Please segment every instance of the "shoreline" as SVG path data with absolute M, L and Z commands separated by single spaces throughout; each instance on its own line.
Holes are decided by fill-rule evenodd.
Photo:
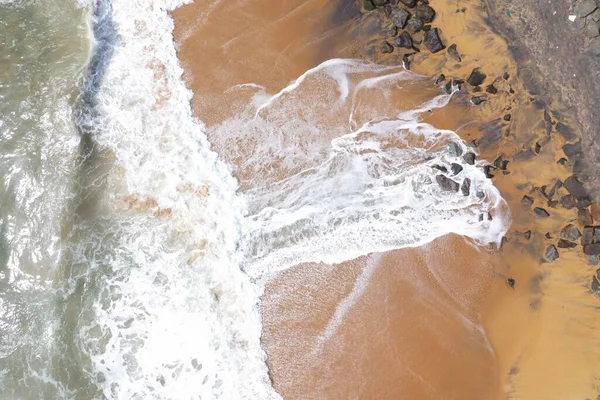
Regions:
M 485 101 L 477 107 L 468 105 L 479 92 L 464 89 L 456 95 L 457 108 L 461 105 L 458 119 L 466 124 L 473 120 L 482 122 L 479 126 L 458 124 L 457 132 L 468 143 L 473 140 L 478 141 L 480 156 L 492 162 L 490 173 L 513 212 L 513 224 L 501 251 L 497 251 L 493 266 L 480 284 L 486 294 L 479 305 L 469 304 L 488 334 L 492 348 L 492 370 L 486 386 L 501 399 L 509 392 L 528 399 L 543 392 L 544 398 L 561 398 L 567 395 L 593 396 L 594 371 L 600 371 L 599 352 L 593 349 L 595 329 L 600 328 L 594 310 L 597 301 L 583 285 L 591 272 L 579 250 L 559 250 L 560 258 L 551 264 L 543 260 L 547 248 L 558 240 L 561 229 L 569 223 L 577 225 L 579 216 L 553 202 L 569 193 L 560 186 L 550 199 L 542 187 L 552 187 L 557 176 L 563 183 L 570 174 L 569 170 L 556 162 L 564 142 L 555 132 L 561 119 L 546 109 L 547 100 L 529 94 L 522 82 L 522 72 L 510 56 L 510 47 L 490 29 L 486 15 L 472 1 L 466 2 L 466 10 L 455 12 L 453 2 L 431 1 L 437 12 L 434 26 L 440 26 L 446 46 L 455 41 L 462 61 L 454 62 L 452 57 L 422 52 L 411 58 L 413 71 L 433 76 L 443 72 L 449 78 L 466 79 L 474 68 L 479 68 L 489 76 L 486 85 L 492 82 L 501 94 L 484 93 Z M 221 57 L 211 66 L 202 65 L 205 79 L 213 71 L 219 71 L 215 93 L 232 84 L 258 81 L 257 76 L 271 88 L 280 86 L 318 62 L 336 54 L 398 65 L 406 59 L 396 51 L 391 54 L 381 54 L 382 33 L 386 22 L 385 10 L 374 10 L 366 13 L 353 6 L 329 8 L 333 23 L 315 35 L 313 31 L 319 22 L 305 23 L 313 7 L 322 6 L 321 2 L 311 2 L 310 6 L 295 9 L 286 15 L 286 28 L 306 40 L 311 46 L 298 46 L 289 60 L 276 58 L 276 72 L 233 68 L 238 72 L 250 71 L 255 77 L 228 75 L 226 65 L 236 61 Z M 209 125 L 216 124 L 226 117 L 228 103 L 237 107 L 231 97 L 198 100 L 197 80 L 203 77 L 190 69 L 196 58 L 183 50 L 179 55 L 186 69 L 185 78 L 196 94 L 192 104 L 198 118 Z M 276 32 L 287 38 L 273 23 L 264 22 L 277 14 L 262 7 L 240 13 L 245 19 L 250 14 L 258 25 L 250 33 L 269 39 Z M 274 344 L 299 333 L 280 328 L 283 321 L 266 315 L 263 302 L 263 334 Z M 179 46 L 194 37 L 181 26 L 197 26 L 192 13 L 187 6 L 174 12 Z M 300 277 L 292 270 L 280 278 L 279 291 L 267 286 L 266 295 L 271 294 L 269 308 L 281 311 L 283 290 Z M 469 374 L 455 365 L 445 364 L 438 368 L 423 367 L 431 380 L 455 370 L 455 383 Z M 354 265 L 352 272 L 345 271 L 339 279 L 338 301 L 349 291 L 360 270 L 360 265 Z M 322 315 L 332 315 L 335 302 L 330 298 L 328 307 L 318 309 L 322 314 L 307 320 L 308 337 L 313 337 L 316 326 L 327 326 Z M 294 377 L 275 367 L 275 385 L 290 381 L 286 392 L 299 394 L 293 384 Z M 286 349 L 278 349 L 263 342 L 273 369 L 273 351 L 280 351 L 276 362 L 281 366 L 286 363 Z M 398 379 L 405 376 L 402 368 L 389 366 L 384 370 L 372 366 L 370 379 L 395 369 Z M 529 204 L 522 204 L 523 196 L 529 196 L 535 205 L 549 213 L 551 218 L 536 216 Z M 438 243 L 419 250 L 405 249 L 394 252 L 396 263 L 407 253 L 419 253 Z M 434 395 L 413 384 L 410 390 L 424 399 Z M 367 315 L 372 312 L 364 299 L 353 306 Z M 295 298 L 289 293 L 291 307 L 303 304 L 305 293 Z M 266 47 L 288 49 L 289 43 L 275 41 Z M 365 37 L 366 50 L 361 54 L 361 42 L 348 39 Z M 316 372 L 307 371 L 307 378 L 319 382 Z M 461 267 L 457 266 L 449 280 L 458 279 Z M 439 380 L 439 387 L 452 388 L 453 383 Z M 262 15 L 264 25 L 274 30 L 264 32 L 259 29 Z M 455 344 L 465 337 L 465 332 L 454 335 Z M 456 285 L 455 292 L 468 291 L 468 287 Z M 546 171 L 538 171 L 539 162 L 549 166 Z M 573 327 L 576 333 L 562 331 L 562 326 Z M 468 379 L 461 383 L 464 391 L 472 383 Z M 337 22 L 333 16 L 341 9 L 343 14 Z M 347 38 L 335 44 L 335 38 L 343 35 Z M 568 301 L 569 313 L 564 312 L 564 301 Z M 382 385 L 394 386 L 394 382 L 380 381 Z M 295 311 L 306 313 L 310 311 L 301 307 Z M 396 338 L 412 333 L 394 333 Z M 443 237 L 436 242 L 456 240 Z M 309 367 L 299 364 L 297 372 Z M 479 369 L 474 368 L 471 374 L 473 379 Z M 276 53 L 265 54 L 254 57 L 269 57 Z M 429 341 L 427 347 L 435 346 L 436 341 Z M 389 266 L 387 278 L 394 276 Z M 549 123 L 552 135 L 545 133 Z M 413 320 L 420 314 L 413 309 Z M 346 380 L 351 383 L 354 376 L 346 376 Z M 574 328 L 576 323 L 589 328 Z

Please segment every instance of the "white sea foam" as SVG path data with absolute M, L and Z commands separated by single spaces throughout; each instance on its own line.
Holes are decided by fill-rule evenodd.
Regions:
M 498 242 L 506 231 L 510 218 L 505 202 L 479 166 L 467 164 L 460 155 L 450 152 L 449 145 L 455 142 L 463 154 L 468 148 L 454 132 L 440 129 L 420 121 L 423 114 L 447 105 L 450 95 L 439 95 L 414 105 L 401 94 L 411 90 L 423 77 L 398 69 L 352 60 L 330 60 L 307 72 L 278 93 L 267 98 L 255 109 L 224 122 L 211 136 L 226 158 L 239 162 L 235 173 L 248 200 L 249 210 L 244 226 L 242 249 L 245 253 L 244 268 L 251 276 L 260 277 L 302 262 L 340 263 L 369 253 L 422 245 L 448 233 L 456 233 L 470 237 L 479 243 Z M 463 170 L 454 176 L 449 172 L 444 174 L 461 184 L 468 178 L 472 184 L 468 195 L 441 190 L 435 176 L 441 174 L 434 166 L 444 166 L 450 171 L 452 163 L 459 164 Z M 254 99 L 265 97 L 260 92 Z
M 105 70 L 94 71 L 96 81 L 87 87 L 95 109 L 79 123 L 91 134 L 98 151 L 111 154 L 112 164 L 98 207 L 100 215 L 93 221 L 79 223 L 81 241 L 74 250 L 73 265 L 89 265 L 85 280 L 91 289 L 82 298 L 83 303 L 92 302 L 93 316 L 84 311 L 80 318 L 78 341 L 80 348 L 90 356 L 92 365 L 91 377 L 109 399 L 190 399 L 194 398 L 265 399 L 278 397 L 269 384 L 264 353 L 260 346 L 260 321 L 257 309 L 258 289 L 240 269 L 235 250 L 245 204 L 236 194 L 237 185 L 226 165 L 219 161 L 206 139 L 203 125 L 193 119 L 189 103 L 192 94 L 184 86 L 172 38 L 173 22 L 166 12 L 182 2 L 151 0 L 114 0 L 98 2 L 103 11 L 95 22 L 98 36 L 97 51 L 103 50 L 110 59 Z

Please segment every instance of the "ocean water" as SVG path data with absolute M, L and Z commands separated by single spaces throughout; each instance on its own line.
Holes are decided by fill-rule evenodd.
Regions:
M 173 23 L 167 12 L 181 3 L 177 1 L 145 0 L 20 0 L 0 2 L 1 41 L 0 109 L 0 399 L 268 399 L 280 397 L 271 387 L 260 341 L 261 327 L 257 304 L 265 279 L 275 272 L 302 262 L 338 263 L 364 254 L 423 244 L 452 231 L 469 236 L 477 243 L 498 242 L 510 222 L 502 198 L 478 166 L 466 165 L 458 153 L 468 149 L 454 132 L 440 130 L 421 121 L 423 115 L 448 104 L 449 95 L 433 95 L 419 104 L 400 104 L 390 99 L 423 78 L 404 71 L 353 60 L 331 60 L 310 70 L 276 94 L 264 92 L 256 82 L 234 90 L 255 90 L 246 110 L 214 128 L 219 154 L 212 150 L 203 124 L 194 118 L 189 103 L 192 95 L 183 82 L 172 35 Z M 469 194 L 443 192 L 436 183 L 436 165 L 449 167 L 454 162 L 464 168 L 452 179 L 472 182 Z

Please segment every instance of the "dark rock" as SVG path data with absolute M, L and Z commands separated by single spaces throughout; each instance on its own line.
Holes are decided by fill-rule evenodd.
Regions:
M 461 62 L 462 60 L 462 59 L 459 53 L 458 53 L 456 44 L 453 44 L 449 46 L 447 51 L 450 56 L 458 62 Z
M 507 166 L 509 162 L 506 160 L 504 160 L 504 154 L 500 154 L 494 161 L 493 164 L 495 168 L 499 169 L 506 170 Z
M 471 181 L 469 178 L 465 178 L 461 186 L 461 191 L 464 196 L 469 196 L 470 193 Z
M 546 239 L 552 239 L 552 237 L 550 233 L 548 232 L 546 232 L 544 236 Z
M 389 0 L 372 0 L 372 1 L 374 5 L 379 7 L 388 4 Z
M 381 44 L 381 52 L 385 54 L 390 53 L 394 52 L 394 48 L 389 42 L 385 41 Z
M 581 237 L 581 244 L 584 246 L 591 244 L 594 242 L 594 234 L 595 228 L 592 226 L 585 226 L 583 230 L 583 233 Z
M 561 237 L 567 240 L 571 241 L 575 241 L 581 237 L 581 233 L 577 227 L 576 227 L 572 224 L 568 224 L 568 225 L 564 227 L 561 231 Z
M 561 205 L 566 209 L 570 209 L 574 208 L 577 204 L 577 202 L 575 198 L 571 195 L 565 195 L 559 200 Z
M 595 226 L 593 230 L 594 232 L 594 239 L 593 239 L 595 243 L 600 243 L 600 227 Z
M 510 76 L 506 71 L 503 75 L 503 79 L 506 80 L 508 80 Z
M 399 9 L 393 16 L 392 19 L 394 24 L 397 28 L 402 29 L 405 27 L 408 20 L 410 16 L 409 12 L 403 9 Z
M 424 27 L 424 22 L 420 19 L 414 16 L 407 21 L 407 26 L 406 24 L 407 29 L 411 29 L 412 31 L 417 32 L 421 31 Z
M 560 158 L 557 162 L 557 164 L 564 166 L 568 164 L 568 160 L 565 158 L 564 157 Z
M 496 87 L 492 84 L 486 86 L 486 92 L 492 94 L 497 94 L 498 91 Z
M 593 244 L 589 244 L 584 246 L 583 250 L 586 255 L 600 255 L 600 243 L 595 243 Z
M 563 151 L 567 157 L 571 158 L 576 155 L 581 153 L 582 151 L 582 147 L 581 142 L 576 142 L 578 143 L 570 144 L 566 144 L 562 147 Z
M 494 177 L 494 176 L 491 172 L 491 171 L 493 167 L 490 165 L 485 165 L 483 168 L 486 178 L 490 179 Z
M 470 75 L 467 79 L 467 83 L 468 83 L 472 86 L 477 86 L 482 84 L 486 77 L 486 75 L 480 72 L 479 68 L 474 68 L 476 69 L 473 69 Z
M 459 143 L 452 141 L 448 144 L 448 146 L 447 150 L 449 155 L 453 157 L 458 157 L 462 155 L 463 151 L 462 147 Z
M 534 213 L 538 216 L 544 218 L 548 217 L 551 215 L 544 209 L 539 207 L 535 207 L 537 208 L 534 208 Z
M 593 224 L 593 219 L 589 210 L 587 209 L 579 209 L 578 212 L 578 220 L 581 225 L 589 225 Z
M 413 41 L 411 36 L 408 32 L 404 31 L 399 37 L 395 39 L 394 45 L 397 47 L 408 48 L 408 49 L 412 48 L 413 44 Z
M 545 254 L 546 259 L 550 262 L 552 262 L 559 258 L 559 254 L 557 248 L 553 245 L 551 245 L 547 247 Z
M 463 168 L 462 166 L 456 163 L 452 163 L 451 166 L 451 170 L 453 175 L 456 175 L 462 172 Z
M 461 80 L 457 80 L 451 79 L 453 80 L 448 81 L 446 85 L 444 87 L 444 91 L 446 94 L 450 94 L 454 91 L 455 87 L 457 90 L 461 90 L 461 86 L 464 82 Z
M 560 239 L 557 244 L 557 247 L 560 248 L 573 248 L 577 247 L 577 244 L 573 242 L 568 241 L 563 239 Z
M 523 233 L 524 237 L 528 240 L 531 238 L 531 234 L 532 234 L 531 230 L 529 230 Z
M 541 146 L 537 141 L 534 146 L 534 152 L 537 154 L 539 154 L 541 150 Z
M 403 66 L 406 70 L 410 70 L 413 58 L 413 55 L 416 53 L 406 53 L 408 54 L 404 54 L 402 59 L 403 65 Z
M 460 185 L 456 182 L 450 179 L 443 175 L 436 175 L 436 180 L 439 186 L 445 191 L 447 191 L 458 192 Z
M 575 174 L 571 176 L 564 180 L 564 186 L 568 192 L 572 195 L 577 199 L 584 199 L 589 197 L 587 192 L 584 187 L 582 182 L 578 178 Z
M 438 28 L 433 28 L 425 33 L 424 41 L 425 45 L 432 53 L 436 53 L 440 51 L 445 48 L 445 47 L 440 37 L 438 32 Z
M 527 206 L 531 206 L 534 202 L 534 199 L 531 197 L 526 195 L 525 194 L 521 200 L 521 203 Z
M 473 88 L 473 92 L 481 92 L 482 90 L 481 86 L 477 86 Z
M 559 121 L 556 125 L 556 129 L 559 134 L 566 140 L 569 141 L 573 141 L 577 139 L 577 135 L 566 125 L 560 122 Z
M 444 81 L 445 81 L 446 78 L 444 74 L 440 74 L 438 78 L 437 77 L 434 83 L 436 85 L 438 85 Z
M 475 96 L 471 98 L 471 102 L 475 105 L 479 105 L 485 101 L 486 100 L 479 96 Z
M 511 278 L 508 278 L 507 281 L 508 285 L 512 288 L 514 289 L 515 285 L 515 280 Z
M 511 121 L 512 116 L 510 115 L 512 114 L 505 114 L 503 118 L 506 121 Z
M 476 157 L 474 153 L 471 152 L 467 152 L 463 157 L 464 161 L 468 164 L 470 165 L 474 165 Z
M 577 202 L 577 208 L 582 209 L 589 207 L 592 203 L 592 201 L 588 198 L 584 198 L 586 199 L 579 199 Z
M 414 7 L 416 5 L 417 1 L 415 0 L 400 0 L 401 3 L 410 8 Z
M 385 6 L 384 10 L 386 17 L 390 17 L 393 11 L 392 7 L 388 5 L 386 6 Z
M 376 8 L 372 0 L 364 0 L 364 9 L 367 11 L 371 11 L 375 9 Z
M 393 37 L 397 36 L 398 32 L 398 28 L 395 26 L 394 26 L 388 31 L 388 35 L 391 37 Z
M 433 165 L 433 168 L 445 173 L 449 172 L 448 171 L 446 167 L 436 164 L 437 165 Z
M 415 13 L 416 17 L 426 23 L 430 23 L 434 20 L 436 13 L 434 9 L 428 5 L 420 5 L 415 9 Z
M 592 279 L 591 290 L 595 293 L 597 293 L 599 291 L 600 287 L 600 283 L 597 277 L 595 276 L 594 275 Z

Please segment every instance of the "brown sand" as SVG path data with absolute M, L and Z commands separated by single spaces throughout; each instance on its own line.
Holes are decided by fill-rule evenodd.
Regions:
M 496 398 L 535 399 L 594 398 L 599 392 L 600 353 L 598 301 L 588 290 L 591 269 L 578 249 L 561 252 L 561 258 L 550 265 L 541 259 L 547 245 L 557 242 L 543 237 L 548 230 L 556 237 L 560 228 L 578 217 L 576 211 L 547 207 L 538 188 L 569 175 L 568 169 L 555 163 L 562 142 L 543 133 L 542 109 L 515 78 L 517 70 L 502 39 L 492 34 L 485 23 L 485 14 L 476 1 L 437 0 L 431 2 L 438 14 L 434 25 L 442 30 L 446 44 L 456 43 L 464 61 L 459 64 L 442 52 L 435 55 L 417 54 L 412 68 L 418 73 L 466 78 L 473 67 L 481 67 L 488 76 L 487 84 L 496 79 L 499 93 L 478 108 L 467 105 L 468 95 L 456 96 L 452 104 L 435 114 L 435 126 L 456 130 L 467 142 L 480 137 L 482 158 L 492 160 L 503 151 L 511 161 L 508 176 L 497 171 L 495 181 L 512 210 L 514 221 L 503 251 L 476 248 L 457 236 L 444 237 L 420 249 L 407 249 L 366 257 L 334 267 L 302 265 L 281 273 L 268 283 L 261 306 L 264 326 L 263 340 L 274 385 L 285 398 L 444 399 L 491 399 Z M 198 117 L 211 128 L 239 110 L 247 100 L 242 93 L 226 91 L 236 84 L 256 82 L 275 92 L 308 69 L 332 57 L 364 58 L 387 64 L 399 64 L 402 54 L 382 55 L 378 47 L 385 36 L 385 18 L 379 10 L 363 15 L 352 1 L 309 0 L 224 2 L 214 0 L 183 7 L 175 12 L 177 42 L 189 85 L 194 91 L 193 107 Z M 498 123 L 500 134 L 491 141 L 489 133 L 484 139 L 476 121 L 488 122 L 510 112 L 513 120 Z M 519 202 L 528 191 L 552 216 L 542 221 Z M 338 307 L 349 306 L 338 327 L 329 331 Z M 543 144 L 539 157 L 528 151 L 536 140 Z M 362 288 L 354 303 L 346 299 L 356 286 Z M 505 281 L 510 277 L 517 281 L 513 291 Z M 530 241 L 518 233 L 533 230 Z M 513 77 L 506 81 L 499 78 L 506 70 Z

